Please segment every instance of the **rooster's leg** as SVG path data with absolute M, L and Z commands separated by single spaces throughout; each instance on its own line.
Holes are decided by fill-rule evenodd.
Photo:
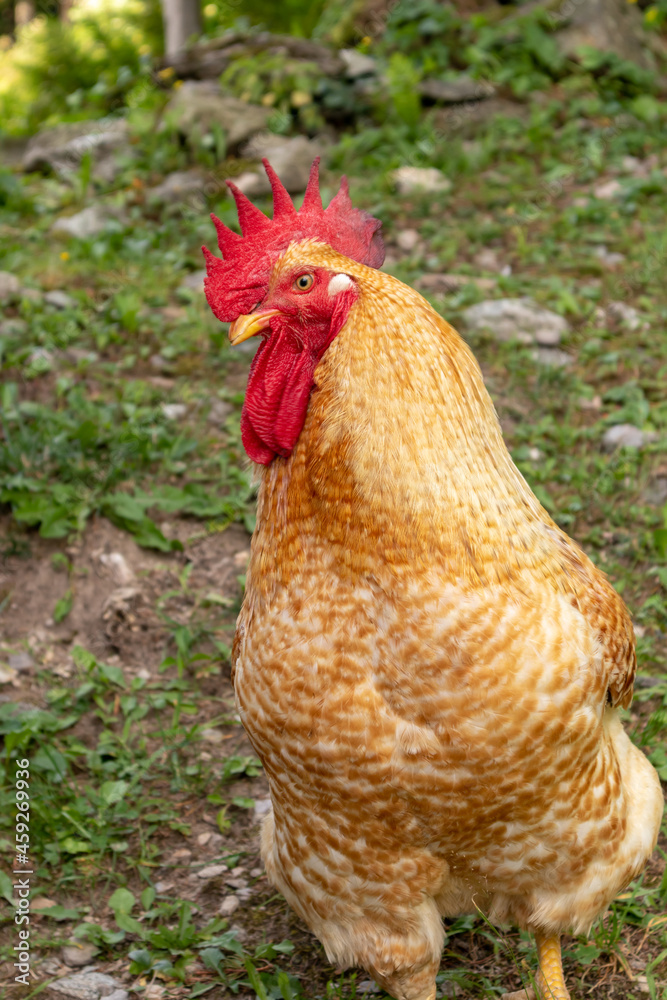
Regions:
M 541 1000 L 570 1000 L 570 994 L 565 984 L 562 967 L 560 937 L 556 935 L 546 935 L 539 932 L 535 934 L 540 968 L 536 979 L 537 989 Z

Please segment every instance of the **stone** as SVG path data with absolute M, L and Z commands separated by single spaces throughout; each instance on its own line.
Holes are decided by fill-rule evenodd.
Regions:
M 288 192 L 293 194 L 303 192 L 306 187 L 313 160 L 326 149 L 327 142 L 321 138 L 308 139 L 303 136 L 285 137 L 268 133 L 255 136 L 243 150 L 244 157 L 259 160 L 267 157 Z M 256 172 L 247 172 L 234 180 L 237 185 L 249 198 L 270 193 L 271 189 L 268 178 L 263 169 Z
M 622 186 L 619 181 L 614 178 L 596 186 L 593 191 L 594 196 L 600 200 L 610 200 L 614 198 L 622 192 Z
M 418 244 L 420 239 L 419 232 L 413 229 L 407 229 L 399 232 L 396 236 L 396 243 L 400 249 L 406 252 L 412 252 Z
M 477 253 L 473 258 L 473 263 L 482 270 L 491 271 L 499 273 L 503 273 L 504 266 L 499 259 L 495 250 L 491 248 L 485 248 Z
M 90 153 L 93 160 L 93 176 L 104 181 L 112 181 L 119 170 L 116 159 L 120 153 L 130 154 L 131 150 L 128 126 L 124 120 L 107 118 L 94 121 L 71 122 L 44 129 L 31 138 L 26 149 L 22 165 L 25 172 L 53 172 L 65 179 L 78 169 L 85 154 Z
M 25 320 L 18 318 L 12 318 L 0 322 L 0 337 L 19 337 L 26 333 L 28 329 L 28 325 Z
M 474 79 L 464 74 L 453 79 L 445 80 L 430 78 L 424 79 L 419 85 L 419 93 L 426 98 L 448 104 L 479 101 L 493 97 L 495 93 L 495 87 L 489 82 Z
M 431 294 L 451 294 L 462 289 L 465 285 L 474 284 L 483 292 L 492 292 L 497 284 L 496 279 L 444 273 L 429 273 L 421 276 L 417 281 L 416 286 Z
M 168 892 L 174 888 L 174 884 L 170 882 L 166 881 L 159 881 L 155 883 L 155 889 L 158 894 L 163 894 Z
M 75 307 L 77 303 L 75 299 L 62 290 L 53 290 L 46 293 L 44 297 L 44 303 L 58 310 L 63 310 Z
M 214 744 L 222 743 L 224 739 L 223 735 L 219 730 L 212 728 L 204 728 L 199 732 L 200 739 L 206 742 Z
M 206 269 L 200 269 L 189 274 L 185 277 L 179 286 L 179 290 L 184 289 L 189 291 L 204 292 L 204 279 L 206 276 Z
M 215 865 L 210 865 L 205 867 L 196 873 L 198 878 L 204 880 L 209 880 L 220 876 L 227 873 L 229 871 L 225 864 L 217 864 Z
M 658 435 L 653 432 L 646 432 L 631 424 L 624 423 L 609 427 L 604 433 L 602 439 L 602 447 L 604 451 L 610 452 L 619 447 L 623 447 L 636 450 L 641 448 L 657 439 Z
M 654 62 L 647 37 L 642 27 L 642 13 L 625 0 L 563 0 L 547 13 L 554 27 L 561 27 L 553 36 L 563 55 L 576 59 L 582 47 L 591 47 L 605 53 L 612 53 L 623 59 L 629 60 L 646 69 L 654 69 Z
M 165 118 L 191 142 L 199 142 L 203 136 L 212 132 L 216 125 L 225 136 L 227 151 L 237 148 L 255 134 L 266 128 L 272 113 L 271 109 L 248 103 L 223 93 L 218 83 L 211 81 L 186 81 L 175 92 L 165 110 Z
M 490 121 L 501 116 L 525 121 L 529 114 L 527 106 L 502 98 L 494 97 L 487 100 L 471 101 L 437 109 L 433 116 L 433 123 L 437 136 L 442 140 L 446 140 L 454 136 L 465 139 L 473 138 L 483 130 Z
M 642 320 L 641 315 L 637 309 L 622 301 L 612 300 L 607 304 L 605 312 L 605 319 L 611 326 L 615 327 L 622 326 L 631 331 L 635 331 L 648 325 Z
M 100 553 L 99 560 L 104 567 L 110 570 L 115 583 L 119 586 L 127 586 L 136 583 L 136 578 L 134 572 L 127 562 L 124 556 L 119 552 L 113 552 L 109 553 Z
M 83 972 L 54 981 L 49 984 L 48 990 L 59 1000 L 65 997 L 74 1000 L 100 1000 L 109 996 L 117 990 L 122 990 L 122 985 L 110 976 L 96 972 Z
M 233 411 L 233 406 L 229 403 L 215 398 L 212 403 L 207 418 L 208 423 L 219 426 L 223 424 L 227 418 Z
M 556 347 L 569 328 L 564 318 L 540 306 L 531 299 L 527 298 L 489 300 L 470 307 L 463 312 L 463 318 L 468 329 L 476 331 L 487 330 L 497 339 L 503 341 L 516 339 L 524 343 L 535 343 L 545 347 Z
M 533 356 L 537 363 L 547 367 L 557 368 L 562 367 L 566 367 L 572 364 L 574 360 L 571 356 L 564 351 L 551 347 L 539 347 L 533 352 Z
M 63 947 L 62 952 L 62 957 L 65 964 L 71 967 L 82 967 L 88 965 L 98 952 L 98 948 L 94 945 L 89 943 L 83 943 L 73 942 Z
M 20 650 L 20 652 L 8 655 L 8 663 L 11 668 L 18 671 L 23 671 L 32 669 L 35 665 L 35 662 L 32 656 L 26 652 Z
M 338 53 L 345 65 L 345 71 L 344 75 L 348 79 L 354 80 L 366 76 L 375 75 L 377 72 L 377 65 L 375 59 L 354 49 L 343 49 Z
M 645 503 L 657 506 L 663 506 L 667 501 L 667 477 L 658 476 L 650 481 L 643 495 L 643 499 Z M 10 666 L 12 665 L 11 656 L 9 659 Z
M 263 799 L 256 799 L 254 807 L 254 817 L 256 822 L 260 821 L 271 811 L 272 805 L 270 798 L 265 798 Z
M 161 406 L 161 410 L 166 419 L 171 420 L 178 420 L 185 416 L 187 412 L 187 407 L 185 404 L 175 403 L 163 403 Z
M 605 245 L 599 245 L 594 248 L 593 253 L 598 259 L 603 266 L 609 270 L 614 270 L 625 262 L 626 258 L 622 253 L 610 252 Z
M 95 237 L 104 231 L 110 221 L 99 206 L 92 205 L 73 215 L 57 219 L 51 227 L 51 232 L 56 235 L 62 235 L 79 239 L 87 239 Z
M 21 290 L 21 299 L 29 301 L 38 304 L 42 303 L 43 299 L 43 293 L 38 289 L 27 287 L 23 287 Z
M 162 183 L 147 190 L 146 194 L 149 202 L 161 202 L 171 204 L 175 201 L 182 201 L 192 196 L 203 195 L 205 190 L 206 180 L 199 170 L 194 169 L 186 171 L 176 171 L 166 176 Z
M 17 300 L 20 296 L 21 286 L 19 279 L 14 275 L 6 271 L 0 271 L 0 302 L 4 303 Z
M 230 894 L 223 898 L 218 911 L 219 915 L 226 917 L 233 915 L 240 906 L 240 901 L 236 895 Z
M 248 884 L 246 879 L 241 877 L 230 877 L 228 876 L 224 878 L 225 885 L 233 889 L 240 890 L 244 890 L 248 888 Z
M 115 588 L 104 601 L 101 611 L 103 619 L 107 621 L 116 613 L 126 616 L 131 610 L 131 605 L 134 600 L 142 595 L 139 588 L 130 585 Z
M 393 171 L 390 176 L 394 183 L 399 195 L 408 195 L 416 193 L 437 193 L 449 191 L 453 187 L 451 182 L 438 168 L 424 168 L 408 166 L 403 166 Z

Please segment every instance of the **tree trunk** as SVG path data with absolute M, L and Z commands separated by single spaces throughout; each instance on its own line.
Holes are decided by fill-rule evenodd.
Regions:
M 165 46 L 165 55 L 169 57 L 176 55 L 185 48 L 189 39 L 202 33 L 202 21 L 200 0 L 161 0 L 164 26 Z
M 14 18 L 16 28 L 24 26 L 30 22 L 35 16 L 36 12 L 35 3 L 31 0 L 18 0 L 14 9 Z

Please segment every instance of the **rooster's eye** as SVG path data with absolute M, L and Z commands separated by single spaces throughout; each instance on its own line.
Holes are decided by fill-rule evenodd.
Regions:
M 294 281 L 294 288 L 302 292 L 310 290 L 314 283 L 314 278 L 312 274 L 302 274 Z

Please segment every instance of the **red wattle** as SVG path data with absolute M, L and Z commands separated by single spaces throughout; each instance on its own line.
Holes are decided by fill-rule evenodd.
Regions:
M 251 366 L 241 420 L 242 444 L 251 460 L 259 464 L 268 465 L 277 456 L 288 457 L 294 448 L 305 420 L 316 367 L 325 351 L 344 324 L 350 309 L 357 296 L 356 289 L 339 294 L 327 330 L 308 331 L 310 343 L 306 345 L 287 327 L 284 316 L 272 321 L 272 333 L 260 346 Z

